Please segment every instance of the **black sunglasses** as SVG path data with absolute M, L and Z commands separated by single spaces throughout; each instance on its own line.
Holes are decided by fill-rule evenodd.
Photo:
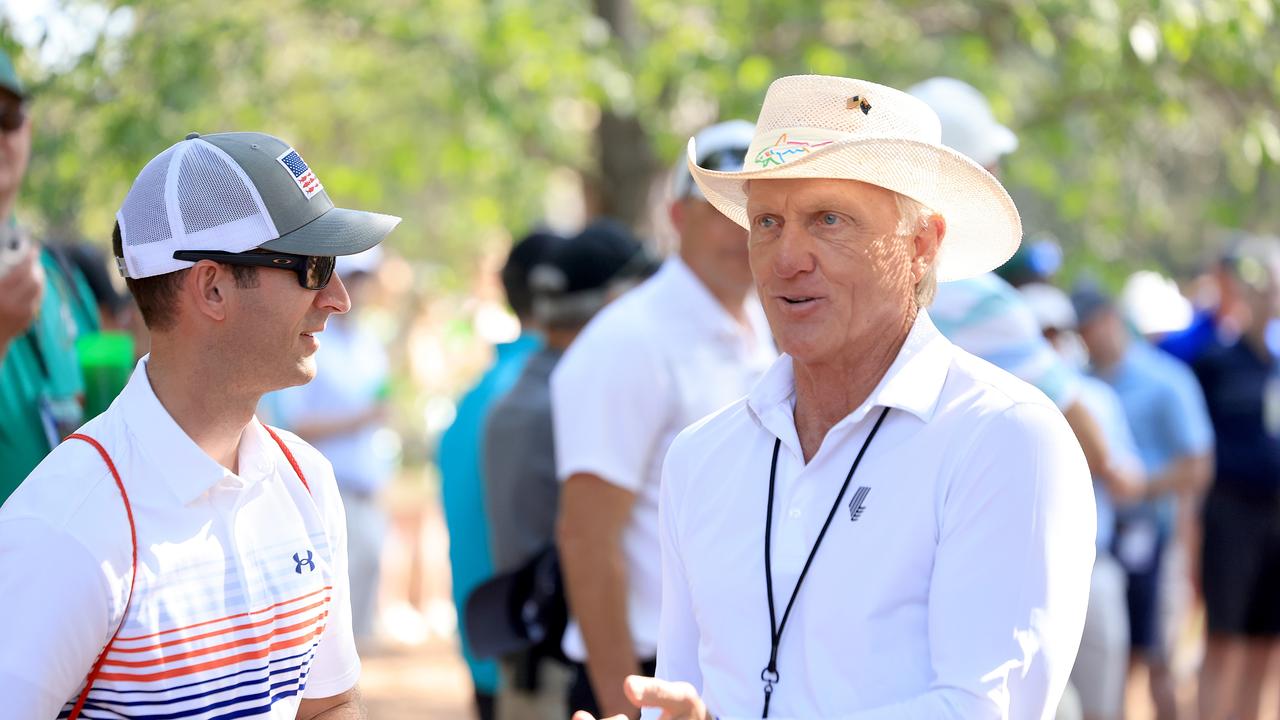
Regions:
M 19 129 L 23 124 L 27 116 L 26 106 L 24 102 L 19 101 L 17 102 L 10 102 L 0 103 L 0 133 L 11 133 Z
M 326 287 L 332 278 L 336 265 L 336 258 L 332 256 L 314 256 L 258 251 L 252 251 L 244 253 L 232 253 L 224 251 L 178 251 L 173 253 L 173 259 L 195 262 L 202 260 L 210 260 L 221 264 L 275 268 L 295 271 L 300 287 L 310 290 L 320 290 Z

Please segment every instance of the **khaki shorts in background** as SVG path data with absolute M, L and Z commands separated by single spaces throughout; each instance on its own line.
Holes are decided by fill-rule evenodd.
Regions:
M 1123 713 L 1124 693 L 1129 657 L 1129 634 L 1125 571 L 1110 554 L 1098 553 L 1091 578 L 1089 602 L 1080 648 L 1070 678 L 1071 684 L 1076 688 L 1084 714 L 1089 717 L 1120 719 Z

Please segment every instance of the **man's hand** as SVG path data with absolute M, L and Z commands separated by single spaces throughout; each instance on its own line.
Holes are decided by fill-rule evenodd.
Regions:
M 2 357 L 10 342 L 27 331 L 38 313 L 43 297 L 45 278 L 42 266 L 39 260 L 39 249 L 33 246 L 27 255 L 0 278 L 0 357 Z
M 656 708 L 664 711 L 658 720 L 714 720 L 692 685 L 686 682 L 670 682 L 659 679 L 632 675 L 626 678 L 623 687 L 627 699 L 638 708 Z M 571 720 L 596 720 L 591 714 L 584 711 L 577 711 Z M 626 716 L 616 715 L 604 720 L 625 720 Z

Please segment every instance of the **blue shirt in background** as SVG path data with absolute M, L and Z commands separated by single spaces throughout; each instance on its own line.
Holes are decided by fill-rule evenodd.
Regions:
M 1218 332 L 1217 323 L 1213 310 L 1200 310 L 1195 313 L 1191 322 L 1186 328 L 1166 335 L 1157 342 L 1159 348 L 1185 363 L 1190 364 L 1195 361 L 1206 348 L 1213 344 Z
M 1265 357 L 1253 349 L 1244 338 L 1228 344 L 1216 342 L 1204 350 L 1192 366 L 1204 390 L 1217 439 L 1215 487 L 1246 497 L 1270 502 L 1280 496 L 1280 374 L 1274 354 L 1267 352 Z
M 1113 369 L 1096 374 L 1116 391 L 1124 408 L 1144 468 L 1151 477 L 1163 472 L 1171 462 L 1185 456 L 1204 454 L 1213 448 L 1214 436 L 1203 394 L 1194 374 L 1174 357 L 1139 338 L 1133 338 L 1123 358 Z M 1171 531 L 1176 511 L 1173 497 L 1165 497 L 1124 512 L 1155 514 L 1164 533 Z
M 443 510 L 448 533 L 453 600 L 461 618 L 467 596 L 476 586 L 493 575 L 493 563 L 489 545 L 490 535 L 487 521 L 481 460 L 483 431 L 489 408 L 515 384 L 530 356 L 542 347 L 542 340 L 533 333 L 523 333 L 516 341 L 497 345 L 495 363 L 458 402 L 455 421 L 441 436 L 437 460 L 440 472 Z M 464 633 L 460 633 L 462 650 L 477 690 L 483 693 L 494 693 L 498 684 L 498 671 L 495 661 L 475 659 Z

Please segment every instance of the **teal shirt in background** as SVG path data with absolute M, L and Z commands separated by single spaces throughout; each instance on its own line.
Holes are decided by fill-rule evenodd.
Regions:
M 493 563 L 489 545 L 489 533 L 484 496 L 483 468 L 481 464 L 484 423 L 491 406 L 511 389 L 520 376 L 527 361 L 542 345 L 541 339 L 533 333 L 523 333 L 516 341 L 496 346 L 496 358 L 493 365 L 459 401 L 454 422 L 442 435 L 437 460 L 440 472 L 443 510 L 449 537 L 449 552 L 452 576 L 452 596 L 461 621 L 466 598 L 475 587 L 493 575 Z M 475 659 L 463 632 L 462 651 L 477 690 L 483 693 L 494 693 L 498 684 L 498 670 L 495 661 Z
M 41 260 L 46 278 L 41 308 L 29 332 L 19 336 L 12 341 L 0 367 L 0 504 L 5 500 L 52 449 L 41 415 L 42 404 L 65 408 L 68 417 L 65 423 L 72 430 L 84 422 L 82 402 L 84 383 L 75 347 L 77 337 L 100 330 L 97 307 L 86 281 L 77 270 L 61 266 L 47 248 L 41 251 Z

